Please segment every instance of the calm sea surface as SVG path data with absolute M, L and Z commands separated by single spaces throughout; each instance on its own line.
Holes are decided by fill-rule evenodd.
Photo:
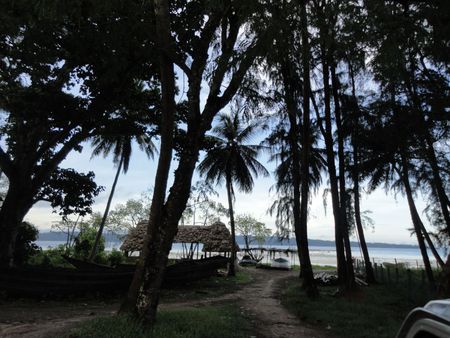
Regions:
M 420 252 L 418 248 L 385 248 L 369 247 L 369 252 L 372 260 L 377 263 L 388 262 L 394 263 L 395 261 L 408 264 L 410 267 L 422 266 L 422 260 Z M 331 246 L 309 246 L 312 264 L 323 265 L 329 265 L 336 266 L 336 255 L 335 248 Z M 66 244 L 61 241 L 36 241 L 36 244 L 44 249 L 54 248 L 61 244 Z M 174 258 L 180 258 L 182 254 L 182 245 L 178 243 L 173 244 L 170 256 Z M 281 253 L 277 253 L 276 257 L 280 256 L 289 259 L 292 265 L 298 264 L 299 260 L 297 255 L 292 253 L 288 255 Z M 114 241 L 105 242 L 105 250 L 110 251 L 114 248 L 119 250 L 121 243 Z M 352 247 L 352 256 L 357 259 L 362 259 L 362 255 L 359 247 Z M 270 247 L 282 249 L 297 249 L 293 246 L 270 246 Z M 435 264 L 435 260 L 431 252 L 427 251 L 433 264 Z M 443 250 L 438 250 L 445 261 L 446 254 Z M 262 262 L 268 262 L 270 258 L 266 255 Z M 199 250 L 199 255 L 201 255 L 202 246 L 200 243 Z M 242 257 L 242 252 L 237 255 Z

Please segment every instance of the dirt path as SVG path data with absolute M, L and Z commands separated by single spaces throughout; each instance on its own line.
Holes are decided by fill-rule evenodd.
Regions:
M 293 338 L 312 337 L 321 338 L 330 337 L 327 333 L 309 327 L 292 315 L 279 302 L 279 287 L 281 280 L 296 274 L 292 272 L 252 269 L 248 269 L 253 278 L 252 282 L 233 293 L 226 294 L 218 297 L 209 297 L 199 300 L 165 303 L 160 304 L 160 309 L 175 309 L 205 306 L 227 302 L 233 302 L 238 306 L 245 317 L 249 319 L 256 332 L 252 337 L 263 338 Z M 94 317 L 114 314 L 118 308 L 119 302 L 99 303 L 89 304 L 75 301 L 68 309 L 67 302 L 45 302 L 41 304 L 37 302 L 32 306 L 28 303 L 18 303 L 10 304 L 0 304 L 0 337 L 29 337 L 36 338 L 57 336 L 67 332 L 81 322 Z
M 259 330 L 266 338 L 299 338 L 303 337 L 314 338 L 320 338 L 329 337 L 324 333 L 308 327 L 298 319 L 287 311 L 281 304 L 279 299 L 280 289 L 280 281 L 289 276 L 296 275 L 298 272 L 287 273 L 283 271 L 267 271 L 255 269 L 254 274 L 256 278 L 256 282 L 250 285 L 243 291 L 240 303 L 242 304 L 244 313 L 253 319 Z
M 196 301 L 191 301 L 175 303 L 161 304 L 161 309 L 171 309 L 187 307 L 196 307 L 210 305 L 230 301 L 235 301 L 245 316 L 251 320 L 253 327 L 257 330 L 257 334 L 253 337 L 262 338 L 323 338 L 331 336 L 324 332 L 309 327 L 287 311 L 280 303 L 279 296 L 281 291 L 279 287 L 283 279 L 296 275 L 299 272 L 291 272 L 271 270 L 255 269 L 248 269 L 252 276 L 254 281 L 234 293 L 228 294 L 218 297 L 204 299 Z
M 105 302 L 97 300 L 93 301 L 72 300 L 54 301 L 35 301 L 27 299 L 28 300 L 17 300 L 5 302 L 0 302 L 0 337 L 10 337 L 45 338 L 49 337 L 62 336 L 70 329 L 76 327 L 78 323 L 91 319 L 98 316 L 105 316 L 115 314 L 119 305 L 118 301 L 109 301 Z

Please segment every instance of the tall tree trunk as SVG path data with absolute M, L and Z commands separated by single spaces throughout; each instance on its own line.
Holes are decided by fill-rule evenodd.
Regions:
M 18 235 L 18 229 L 25 216 L 32 206 L 32 193 L 26 195 L 24 192 L 29 191 L 29 188 L 23 180 L 19 179 L 10 178 L 8 190 L 3 202 L 0 212 L 0 267 L 8 267 L 14 265 L 14 255 L 17 233 Z
M 228 276 L 235 276 L 236 253 L 236 249 L 235 228 L 234 216 L 233 205 L 233 192 L 232 185 L 231 176 L 227 171 L 226 176 L 226 184 L 228 201 L 229 209 L 230 222 L 231 232 L 231 241 L 232 239 L 231 248 L 231 256 L 230 263 L 228 271 Z
M 448 197 L 445 191 L 441 176 L 440 175 L 439 169 L 432 140 L 428 130 L 426 130 L 425 140 L 425 144 L 427 156 L 432 170 L 434 188 L 435 188 L 443 216 L 446 224 L 446 231 L 448 236 L 450 236 L 450 212 L 449 210 L 450 206 L 450 202 Z
M 365 239 L 364 230 L 361 219 L 360 200 L 359 177 L 358 164 L 359 166 L 358 151 L 356 144 L 356 141 L 353 141 L 353 166 L 354 197 L 355 219 L 357 230 L 365 265 L 366 282 L 371 283 L 376 282 L 374 272 L 370 258 L 368 249 L 367 244 Z
M 92 250 L 88 259 L 89 261 L 93 261 L 95 257 L 97 254 L 98 248 L 103 232 L 104 227 L 108 216 L 112 200 L 118 180 L 120 173 L 121 172 L 124 160 L 124 155 L 122 154 L 120 159 L 116 173 L 111 190 L 104 213 L 102 218 L 101 223 L 97 232 L 95 241 Z
M 332 82 L 332 86 L 334 101 L 335 115 L 337 132 L 338 148 L 339 179 L 340 211 L 341 228 L 346 256 L 347 288 L 352 289 L 356 286 L 355 282 L 351 248 L 349 236 L 349 228 L 346 211 L 346 203 L 347 199 L 345 179 L 345 166 L 344 143 L 342 120 L 339 96 L 339 81 L 336 74 L 336 67 L 333 63 L 331 66 Z
M 302 54 L 303 80 L 303 118 L 302 147 L 301 166 L 303 181 L 301 185 L 301 197 L 299 230 L 300 252 L 300 256 L 303 256 L 302 272 L 303 282 L 303 287 L 309 296 L 317 296 L 318 292 L 315 284 L 309 251 L 307 231 L 308 209 L 309 194 L 310 160 L 311 139 L 310 136 L 310 70 L 309 66 L 310 56 L 308 30 L 307 14 L 306 9 L 306 0 L 302 0 L 301 5 L 302 39 L 302 45 L 303 49 Z
M 329 67 L 326 55 L 327 52 L 324 46 L 321 46 L 323 79 L 324 87 L 325 122 L 325 134 L 324 136 L 326 148 L 327 165 L 330 181 L 333 213 L 335 225 L 335 238 L 337 261 L 338 279 L 341 290 L 346 288 L 347 276 L 346 258 L 345 256 L 342 232 L 342 227 L 340 213 L 339 193 L 334 154 L 331 118 L 330 95 L 329 72 Z M 321 36 L 325 33 L 321 32 Z
M 442 268 L 445 264 L 436 249 L 429 234 L 420 218 L 419 217 L 418 221 L 425 239 L 428 245 L 428 246 L 432 252 L 432 253 L 440 267 Z
M 364 234 L 364 230 L 361 219 L 360 200 L 359 175 L 359 149 L 357 141 L 360 118 L 361 110 L 360 112 L 358 101 L 356 94 L 355 77 L 353 66 L 350 60 L 346 60 L 348 61 L 349 74 L 351 79 L 352 97 L 355 104 L 356 114 L 354 118 L 354 124 L 351 137 L 351 141 L 353 149 L 353 170 L 352 177 L 354 185 L 354 190 L 353 188 L 354 196 L 355 219 L 359 240 L 365 264 L 366 282 L 371 283 L 376 282 L 375 276 Z
M 165 202 L 167 184 L 172 156 L 175 107 L 174 97 L 175 93 L 175 76 L 173 64 L 165 54 L 163 50 L 169 50 L 171 45 L 170 21 L 169 16 L 169 6 L 167 0 L 154 0 L 154 6 L 159 53 L 162 100 L 161 137 L 160 153 L 155 180 L 149 223 L 147 227 L 147 232 L 139 261 L 129 291 L 120 311 L 133 313 L 143 320 L 145 324 L 152 325 L 156 318 L 157 307 L 159 302 L 160 290 L 172 240 L 176 233 L 177 224 L 168 226 Z M 169 228 L 165 233 L 164 225 Z
M 420 225 L 420 217 L 417 210 L 413 197 L 412 191 L 409 180 L 408 164 L 405 155 L 401 153 L 402 168 L 401 177 L 405 190 L 409 207 L 412 220 L 414 228 L 423 260 L 427 277 L 429 282 L 432 287 L 434 288 L 435 282 L 431 266 L 425 244 L 422 232 Z
M 294 87 L 297 83 L 290 69 L 289 62 L 286 58 L 282 58 L 281 70 L 283 79 L 284 91 L 284 98 L 287 109 L 289 122 L 290 122 L 289 137 L 290 149 L 292 156 L 292 167 L 293 205 L 293 224 L 297 247 L 299 253 L 300 265 L 300 273 L 299 277 L 303 277 L 306 272 L 304 270 L 307 265 L 305 254 L 301 239 L 302 235 L 300 213 L 301 206 L 300 205 L 301 194 L 300 190 L 301 178 L 301 169 L 300 165 L 301 157 L 299 147 L 299 130 L 297 122 L 298 112 L 297 110 L 296 95 Z

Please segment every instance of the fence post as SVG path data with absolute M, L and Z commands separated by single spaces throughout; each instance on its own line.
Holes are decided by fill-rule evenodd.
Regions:
M 384 271 L 383 264 L 380 265 L 381 280 L 384 284 L 385 281 L 384 274 Z
M 391 279 L 390 268 L 391 267 L 387 266 L 387 277 L 389 285 L 391 283 Z
M 395 261 L 395 267 L 396 281 L 396 285 L 399 281 L 399 271 L 397 261 L 398 260 L 394 259 Z

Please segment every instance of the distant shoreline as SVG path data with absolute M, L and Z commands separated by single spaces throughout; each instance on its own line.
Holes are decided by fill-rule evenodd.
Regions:
M 396 244 L 376 242 L 367 243 L 368 247 L 375 248 L 386 248 L 409 249 L 418 249 L 417 245 L 400 244 Z M 60 241 L 65 242 L 66 238 L 64 234 L 53 232 L 44 232 L 39 234 L 37 241 Z M 295 247 L 296 245 L 295 239 L 292 239 L 281 241 L 273 237 L 268 237 L 265 242 L 260 245 L 263 246 L 288 246 Z M 309 246 L 313 246 L 334 247 L 336 242 L 326 240 L 308 239 Z M 116 235 L 107 234 L 107 241 L 112 242 L 116 242 L 120 243 L 121 239 Z M 244 241 L 242 236 L 237 236 L 236 241 L 240 246 L 244 245 Z M 350 246 L 358 247 L 360 243 L 352 241 Z M 253 243 L 251 244 L 255 245 L 258 243 Z

